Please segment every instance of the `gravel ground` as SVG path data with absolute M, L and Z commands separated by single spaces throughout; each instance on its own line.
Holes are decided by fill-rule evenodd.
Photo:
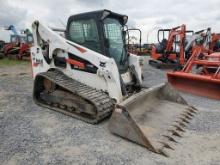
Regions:
M 107 120 L 97 125 L 91 125 L 47 109 L 39 107 L 32 102 L 32 85 L 33 83 L 29 66 L 14 66 L 9 68 L 0 66 L 0 159 L 0 164 L 17 164 L 21 165 L 28 164 L 116 164 L 144 164 L 173 165 L 184 164 L 215 165 L 220 164 L 220 102 L 218 101 L 182 93 L 181 94 L 190 104 L 195 106 L 200 109 L 197 115 L 188 126 L 183 138 L 179 138 L 174 151 L 170 151 L 170 157 L 168 158 L 152 153 L 145 148 L 117 137 L 109 133 Z M 165 72 L 150 67 L 147 64 L 144 71 L 146 85 L 151 86 L 166 81 Z

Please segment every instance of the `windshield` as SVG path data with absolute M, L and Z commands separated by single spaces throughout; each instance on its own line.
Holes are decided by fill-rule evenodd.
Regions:
M 104 28 L 105 38 L 107 39 L 108 43 L 108 48 L 107 48 L 110 55 L 110 56 L 114 58 L 116 62 L 119 66 L 124 62 L 126 54 L 123 37 L 122 30 L 123 27 L 119 21 L 119 20 L 111 18 L 106 18 L 104 21 Z
M 79 20 L 71 22 L 69 31 L 70 37 L 70 38 L 72 41 L 84 46 L 88 48 L 97 52 L 101 53 L 101 49 L 100 44 L 98 32 L 97 28 L 96 23 L 93 19 L 86 19 L 84 20 Z

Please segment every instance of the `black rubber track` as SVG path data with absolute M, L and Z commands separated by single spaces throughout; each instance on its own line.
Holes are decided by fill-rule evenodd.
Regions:
M 50 71 L 41 73 L 36 76 L 35 79 L 34 83 L 33 96 L 35 103 L 41 106 L 57 111 L 78 119 L 86 122 L 91 124 L 95 124 L 107 117 L 111 114 L 113 109 L 114 109 L 114 101 L 110 98 L 108 94 L 100 90 L 97 90 L 71 78 L 70 78 L 64 74 L 60 71 L 56 70 L 52 71 Z M 48 104 L 40 98 L 40 93 L 44 90 L 43 83 L 42 79 L 47 79 L 53 82 L 57 85 L 66 90 L 82 98 L 94 106 L 95 106 L 97 113 L 96 111 L 96 116 L 91 117 L 88 115 L 84 115 L 81 113 L 77 113 L 77 111 L 71 111 L 67 109 L 69 108 L 61 108 L 58 106 L 54 106 L 50 104 Z

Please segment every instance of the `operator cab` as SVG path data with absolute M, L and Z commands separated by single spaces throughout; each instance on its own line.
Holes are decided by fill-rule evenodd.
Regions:
M 112 12 L 108 10 L 102 10 L 98 11 L 90 12 L 71 16 L 68 20 L 66 32 L 66 38 L 76 43 L 86 47 L 94 51 L 109 57 L 114 58 L 119 69 L 119 73 L 125 73 L 128 68 L 128 53 L 126 49 L 124 27 L 127 22 L 128 18 L 126 15 L 122 15 Z

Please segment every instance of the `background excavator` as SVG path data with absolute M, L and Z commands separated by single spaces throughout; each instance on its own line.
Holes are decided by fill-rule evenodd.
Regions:
M 186 33 L 193 33 L 193 31 L 186 31 L 186 27 L 184 24 L 171 29 L 160 29 L 158 30 L 158 34 L 157 36 L 159 44 L 158 45 L 154 45 L 152 46 L 151 55 L 151 59 L 149 60 L 149 64 L 157 68 L 175 68 L 179 66 L 184 65 L 185 61 L 185 47 Z M 165 36 L 165 32 L 168 32 L 168 37 L 166 40 Z M 160 40 L 161 32 L 162 34 L 162 40 Z
M 161 84 L 149 88 L 142 86 L 142 81 L 141 74 L 142 66 L 139 56 L 128 53 L 125 40 L 127 34 L 125 28 L 128 17 L 108 10 L 102 10 L 91 12 L 78 14 L 69 17 L 64 38 L 50 28 L 37 21 L 32 24 L 32 28 L 34 39 L 34 44 L 31 50 L 31 57 L 34 81 L 33 98 L 36 104 L 65 114 L 94 125 L 112 114 L 109 124 L 109 129 L 113 133 L 143 146 L 156 153 L 168 156 L 168 150 L 173 148 L 178 139 L 184 131 L 184 127 L 198 110 L 188 104 L 169 84 Z
M 208 38 L 203 35 L 208 33 L 208 37 L 211 38 L 211 29 L 209 28 L 201 30 L 195 32 L 191 30 L 186 30 L 186 26 L 184 24 L 171 29 L 159 29 L 158 32 L 158 36 L 157 34 L 159 44 L 158 45 L 154 45 L 152 46 L 151 55 L 151 59 L 149 60 L 149 64 L 157 68 L 167 69 L 173 68 L 176 70 L 181 70 L 191 56 L 196 42 L 200 42 L 204 43 L 203 45 L 207 43 L 207 41 L 203 41 L 203 40 Z M 218 49 L 218 44 L 219 46 L 218 40 L 219 34 L 212 34 L 213 36 L 213 40 L 210 44 L 210 49 L 208 50 L 214 49 Z M 168 32 L 168 39 L 166 39 L 165 34 L 165 32 Z M 161 32 L 162 34 L 162 40 L 160 40 Z

